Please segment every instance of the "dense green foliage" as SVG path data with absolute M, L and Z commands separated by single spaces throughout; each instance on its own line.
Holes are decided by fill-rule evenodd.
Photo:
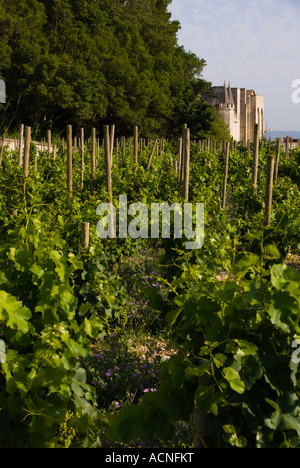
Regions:
M 197 411 L 202 411 L 209 418 L 205 434 L 194 431 L 194 437 L 210 447 L 299 447 L 300 433 L 298 360 L 291 359 L 295 354 L 294 341 L 300 337 L 299 320 L 300 301 L 299 272 L 287 264 L 287 253 L 299 254 L 300 223 L 299 150 L 292 152 L 287 161 L 281 153 L 279 176 L 274 185 L 271 227 L 264 227 L 264 204 L 267 146 L 260 148 L 259 177 L 257 190 L 251 186 L 251 157 L 243 147 L 230 152 L 227 206 L 224 211 L 220 206 L 223 185 L 224 153 L 220 149 L 200 152 L 197 143 L 191 147 L 190 183 L 190 202 L 205 202 L 205 242 L 201 249 L 187 252 L 184 239 L 132 239 L 100 240 L 96 234 L 98 203 L 106 200 L 104 156 L 102 147 L 98 158 L 97 177 L 91 194 L 90 143 L 86 147 L 86 167 L 84 189 L 80 192 L 80 153 L 74 154 L 73 181 L 73 197 L 69 199 L 66 182 L 66 156 L 59 143 L 56 161 L 47 153 L 39 155 L 35 173 L 32 148 L 29 180 L 24 181 L 16 152 L 10 157 L 5 149 L 0 175 L 0 339 L 6 343 L 6 362 L 0 365 L 0 447 L 79 447 L 98 446 L 109 437 L 112 443 L 134 443 L 138 439 L 150 444 L 172 442 L 177 423 L 190 420 Z M 183 202 L 178 187 L 178 176 L 170 164 L 170 157 L 177 159 L 174 151 L 166 142 L 164 155 L 154 155 L 150 172 L 145 171 L 152 145 L 140 150 L 138 168 L 133 163 L 133 154 L 128 145 L 124 157 L 122 147 L 113 158 L 113 200 L 117 206 L 119 194 L 127 194 L 129 203 L 141 201 L 148 206 L 154 202 Z M 132 357 L 128 339 L 134 340 L 134 331 L 142 328 L 150 339 L 162 333 L 174 355 L 164 363 L 148 351 L 145 362 Z M 81 224 L 88 220 L 92 226 L 89 252 L 83 250 L 80 243 Z M 159 252 L 159 271 L 153 271 L 153 255 Z M 194 444 L 191 436 L 187 446 Z
M 299 380 L 300 330 L 299 246 L 300 234 L 300 150 L 291 151 L 288 159 L 281 150 L 278 179 L 274 180 L 271 225 L 265 226 L 266 159 L 268 147 L 262 140 L 259 153 L 258 184 L 254 189 L 251 182 L 252 156 L 239 144 L 230 149 L 226 209 L 220 207 L 224 182 L 224 140 L 228 140 L 228 130 L 216 111 L 198 96 L 211 94 L 211 84 L 200 78 L 206 62 L 177 45 L 178 21 L 171 21 L 167 0 L 1 0 L 0 5 L 0 76 L 7 84 L 7 103 L 0 106 L 0 129 L 7 133 L 18 132 L 20 123 L 30 126 L 34 137 L 41 138 L 50 127 L 57 146 L 56 157 L 31 145 L 29 177 L 25 179 L 16 152 L 1 148 L 0 175 L 0 448 L 102 447 L 119 444 L 178 447 L 300 448 Z M 112 162 L 112 199 L 117 209 L 120 195 L 126 195 L 128 204 L 141 201 L 151 212 L 151 203 L 184 204 L 176 170 L 177 138 L 186 122 L 192 134 L 189 189 L 189 202 L 205 204 L 205 238 L 203 248 L 187 251 L 185 238 L 131 239 L 99 239 L 97 232 L 97 205 L 107 200 L 106 171 L 101 125 L 116 124 L 116 136 L 132 136 L 132 127 L 137 125 L 141 136 L 154 138 L 139 142 L 138 163 L 134 163 L 132 140 L 114 150 Z M 64 134 L 66 124 L 72 124 L 76 136 L 82 126 L 86 129 L 84 183 L 81 191 L 81 153 L 73 149 L 73 193 L 67 191 L 66 150 L 58 136 Z M 95 180 L 92 175 L 90 128 L 98 129 L 99 147 Z M 90 222 L 89 249 L 82 248 L 81 229 L 84 222 Z M 153 154 L 149 172 L 147 166 L 155 138 L 170 137 Z M 216 140 L 209 150 L 198 144 L 199 139 L 213 136 Z
M 193 200 L 206 201 L 207 227 L 204 248 L 189 254 L 181 248 L 169 252 L 169 262 L 177 267 L 170 267 L 167 277 L 169 282 L 171 306 L 166 309 L 166 302 L 161 310 L 165 315 L 173 343 L 179 352 L 162 367 L 161 384 L 156 392 L 147 394 L 140 405 L 126 407 L 111 422 L 110 436 L 126 442 L 137 437 L 150 441 L 154 437 L 165 440 L 173 437 L 176 421 L 183 419 L 188 420 L 195 410 L 193 402 L 197 402 L 197 411 L 209 416 L 205 433 L 195 430 L 195 444 L 211 447 L 299 447 L 300 426 L 299 407 L 299 371 L 296 347 L 299 342 L 299 316 L 300 306 L 299 272 L 287 265 L 285 259 L 289 248 L 299 254 L 300 225 L 299 196 L 299 172 L 291 161 L 282 161 L 281 178 L 276 181 L 274 192 L 274 209 L 271 228 L 263 227 L 263 217 L 266 149 L 260 151 L 260 181 L 258 190 L 253 190 L 249 182 L 250 160 L 248 155 L 232 154 L 230 165 L 230 190 L 226 219 L 215 203 L 216 189 L 220 176 L 220 159 L 210 154 L 210 167 L 205 170 L 198 160 L 194 160 L 192 186 Z M 217 278 L 218 266 L 225 276 Z M 299 150 L 294 161 L 298 166 Z M 292 176 L 296 170 L 298 177 Z
M 177 131 L 180 125 L 187 120 L 187 108 L 199 93 L 210 88 L 210 84 L 200 78 L 205 62 L 176 44 L 179 22 L 170 20 L 171 14 L 167 11 L 168 1 L 146 0 L 133 0 L 126 2 L 111 0 L 68 1 L 62 0 L 2 0 L 0 7 L 0 75 L 7 83 L 8 102 L 1 114 L 0 128 L 18 127 L 20 122 L 30 126 L 37 135 L 41 129 L 49 128 L 62 130 L 68 122 L 78 130 L 81 126 L 90 127 L 112 122 L 122 134 L 130 133 L 133 125 L 138 125 L 145 136 L 159 134 L 164 136 Z M 203 112 L 202 119 L 206 126 L 206 133 L 216 134 L 216 130 Z M 224 126 L 218 116 L 213 117 L 223 127 L 219 137 L 223 138 Z

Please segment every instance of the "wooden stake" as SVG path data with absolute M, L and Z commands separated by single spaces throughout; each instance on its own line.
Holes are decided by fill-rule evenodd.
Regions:
M 182 176 L 181 172 L 182 162 L 182 147 L 183 143 L 182 138 L 181 136 L 178 140 L 178 177 L 180 185 L 182 182 Z
M 72 126 L 68 125 L 66 130 L 67 146 L 67 187 L 69 195 L 70 199 L 71 198 L 73 193 L 72 178 L 72 158 L 73 154 L 72 139 Z
M 92 140 L 91 159 L 91 163 L 92 177 L 93 181 L 96 177 L 96 129 L 94 128 L 92 128 Z
M 81 128 L 81 135 L 80 139 L 81 151 L 81 166 L 80 185 L 80 190 L 82 193 L 84 186 L 84 172 L 85 168 L 84 157 L 84 130 L 85 129 Z
M 162 160 L 163 154 L 163 139 L 160 139 L 160 157 Z
M 273 185 L 274 171 L 274 162 L 275 156 L 271 154 L 267 156 L 267 175 L 266 184 L 265 205 L 265 225 L 268 226 L 271 224 L 271 220 L 272 200 Z
M 232 136 L 230 144 L 230 149 L 232 153 L 234 149 L 234 141 Z
M 24 124 L 21 124 L 20 129 L 19 146 L 19 156 L 18 163 L 21 168 L 23 164 L 23 140 L 24 128 Z
M 207 432 L 208 416 L 205 412 L 201 410 L 198 403 L 196 403 L 195 408 L 195 421 L 193 439 L 192 448 L 206 448 L 204 438 Z M 209 385 L 209 379 L 206 373 L 199 377 L 198 384 L 201 388 Z
M 2 161 L 4 148 L 5 142 L 5 134 L 4 132 L 2 139 L 2 143 L 0 153 L 0 167 L 2 163 Z
M 189 128 L 185 128 L 184 137 L 184 169 L 183 190 L 183 199 L 187 201 L 189 200 L 189 175 L 190 167 L 189 169 L 190 161 L 190 130 Z
M 276 157 L 274 173 L 274 180 L 276 180 L 278 176 L 279 161 L 280 157 L 281 145 L 281 139 L 279 138 L 277 138 L 277 148 Z
M 25 137 L 24 152 L 23 171 L 23 175 L 25 180 L 28 178 L 29 174 L 29 157 L 30 153 L 31 135 L 31 127 L 27 127 L 26 125 L 25 130 Z
M 112 164 L 113 153 L 114 143 L 115 127 L 115 125 L 111 125 L 110 128 L 110 152 L 111 166 Z
M 134 158 L 135 164 L 138 164 L 138 127 L 136 126 L 134 126 Z
M 112 204 L 112 189 L 111 166 L 112 163 L 111 158 L 111 153 L 110 142 L 109 127 L 110 126 L 106 125 L 103 127 L 104 143 L 105 162 L 106 166 L 106 181 L 108 197 L 108 202 Z M 110 210 L 110 214 L 109 227 L 110 228 L 109 237 L 112 238 L 114 237 L 114 225 L 113 214 L 112 210 Z
M 108 201 L 112 203 L 112 190 L 111 169 L 111 155 L 110 142 L 109 127 L 110 126 L 106 125 L 103 127 L 104 135 L 104 146 L 105 154 L 106 174 L 106 182 L 108 197 Z
M 288 160 L 289 158 L 290 144 L 289 140 L 289 136 L 287 136 L 286 139 L 286 159 Z
M 254 137 L 253 152 L 252 171 L 252 184 L 255 188 L 257 186 L 258 170 L 258 166 L 259 146 L 259 139 L 258 124 L 255 124 L 254 129 Z
M 35 151 L 34 160 L 34 172 L 36 173 L 38 169 L 37 162 L 37 151 Z
M 89 246 L 90 234 L 90 223 L 86 222 L 82 224 L 81 239 L 81 243 L 82 247 L 86 250 L 88 250 Z
M 50 128 L 47 132 L 48 146 L 49 157 L 50 157 L 51 147 L 51 131 Z
M 123 159 L 125 159 L 126 153 L 126 138 L 124 137 L 122 137 L 122 141 L 123 153 Z
M 226 142 L 225 157 L 224 173 L 223 186 L 222 208 L 223 209 L 225 209 L 226 205 L 226 201 L 227 185 L 228 174 L 229 156 L 229 152 L 230 146 L 229 142 Z
M 184 182 L 185 161 L 186 159 L 186 136 L 187 124 L 184 124 L 182 127 L 182 149 L 181 162 L 181 166 L 179 178 L 180 182 L 180 191 L 183 196 L 184 188 L 183 186 Z
M 156 138 L 150 155 L 148 162 L 147 168 L 147 172 L 149 172 L 150 167 L 151 163 L 156 147 L 157 143 L 157 139 Z
M 120 139 L 116 138 L 116 160 L 118 163 L 118 158 L 119 144 L 119 140 Z

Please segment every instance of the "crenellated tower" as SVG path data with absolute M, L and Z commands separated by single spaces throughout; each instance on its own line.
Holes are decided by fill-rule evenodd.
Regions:
M 242 141 L 247 145 L 248 140 L 253 141 L 253 134 L 254 124 L 258 122 L 261 138 L 264 134 L 264 97 L 255 93 L 254 90 L 247 90 L 244 88 L 232 88 L 230 82 L 226 86 L 226 79 L 223 86 L 217 86 L 213 87 L 216 97 L 207 99 L 208 103 L 216 107 L 223 120 L 228 125 L 232 138 L 237 141 Z

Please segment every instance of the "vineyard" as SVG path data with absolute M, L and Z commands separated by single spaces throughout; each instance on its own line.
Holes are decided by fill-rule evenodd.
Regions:
M 298 344 L 300 340 L 300 149 L 288 151 L 277 142 L 256 141 L 248 147 L 232 141 L 192 140 L 186 125 L 176 141 L 143 138 L 135 126 L 131 138 L 121 137 L 114 125 L 76 134 L 69 125 L 62 139 L 46 134 L 44 144 L 33 142 L 28 126 L 15 145 L 8 147 L 4 138 L 0 146 L 0 339 L 6 350 L 0 356 L 0 448 L 168 447 L 249 448 L 300 448 L 300 438 Z M 118 208 L 121 195 L 126 195 L 128 204 L 141 203 L 150 210 L 152 204 L 205 204 L 204 241 L 200 248 L 187 249 L 188 237 L 174 235 L 174 218 L 170 218 L 170 236 L 147 236 L 99 237 L 99 205 L 108 202 Z

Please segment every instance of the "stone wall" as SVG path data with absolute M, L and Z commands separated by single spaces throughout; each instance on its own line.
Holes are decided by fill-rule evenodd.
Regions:
M 243 141 L 246 146 L 248 140 L 253 143 L 254 133 L 254 127 L 255 123 L 259 123 L 259 132 L 262 138 L 264 134 L 264 97 L 261 95 L 257 95 L 254 90 L 248 90 L 244 88 L 232 88 L 224 82 L 224 86 L 212 87 L 217 97 L 207 99 L 208 103 L 216 107 L 223 120 L 228 125 L 232 138 L 237 141 Z

